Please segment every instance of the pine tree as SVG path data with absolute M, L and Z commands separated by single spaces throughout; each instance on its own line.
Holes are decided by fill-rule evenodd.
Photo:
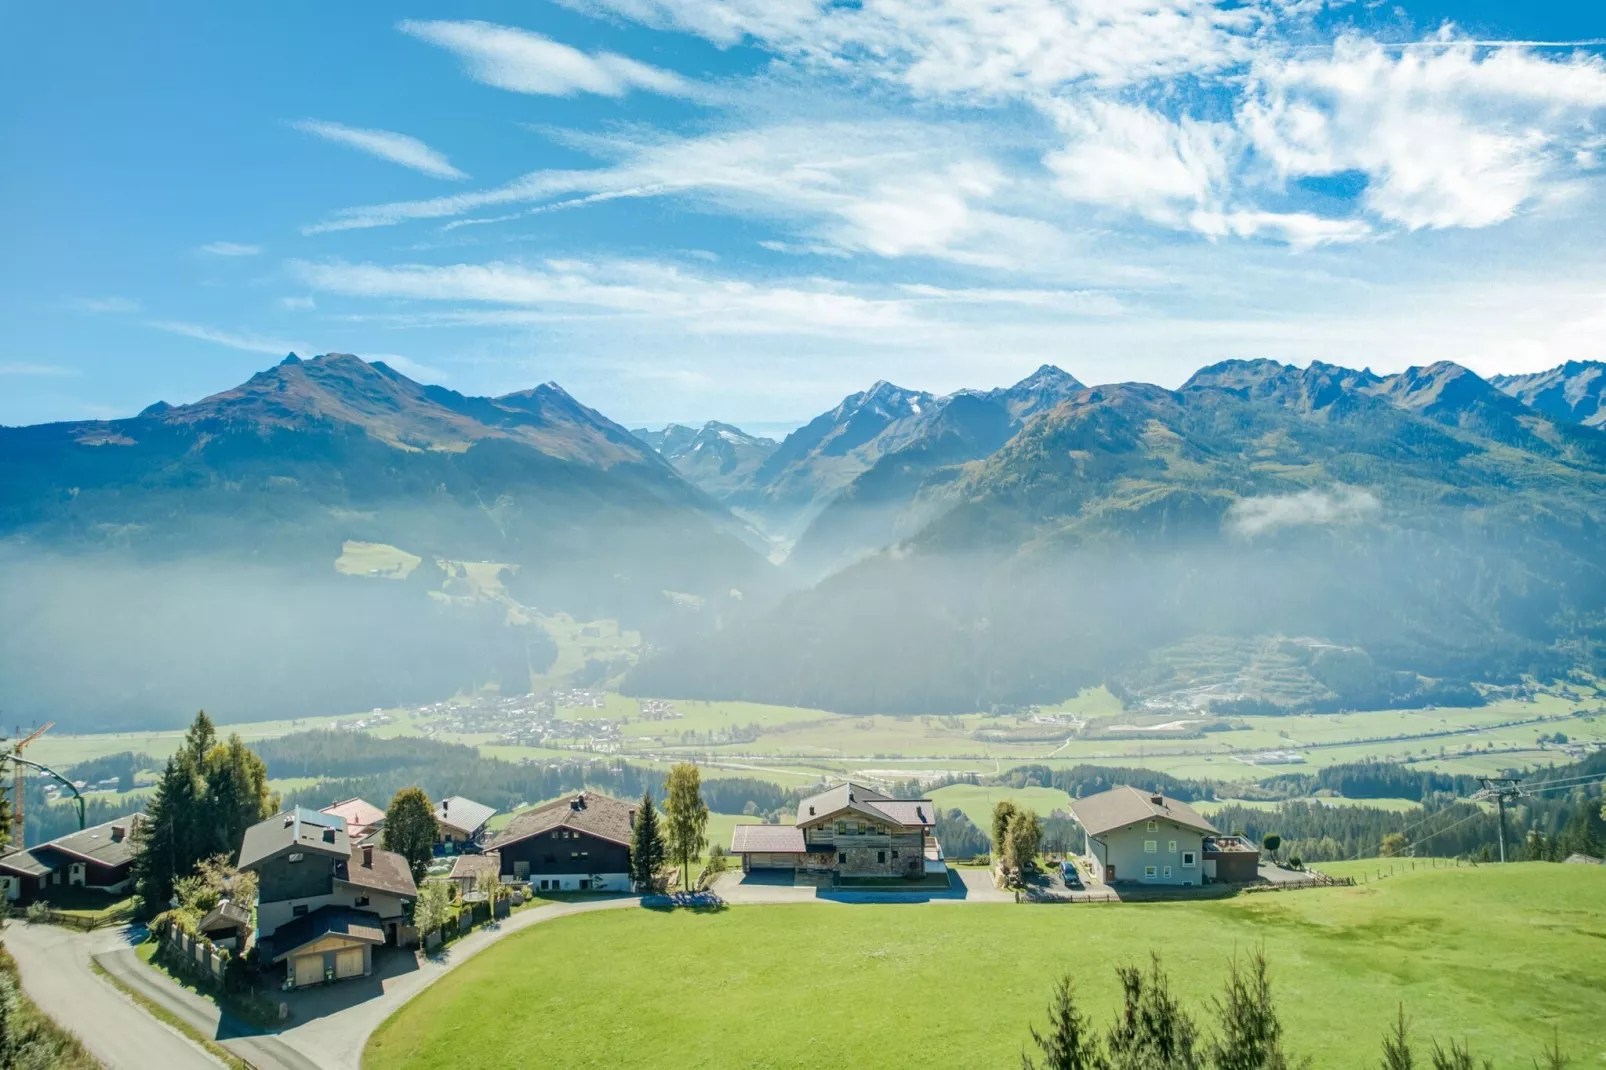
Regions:
M 1007 836 L 1009 824 L 1018 810 L 1012 801 L 1005 799 L 996 803 L 992 814 L 991 833 L 991 840 L 994 864 L 1002 860 L 1006 850 Z
M 246 829 L 278 812 L 280 797 L 270 790 L 265 763 L 236 734 L 230 736 L 227 743 L 214 746 L 207 752 L 203 772 L 207 787 L 208 830 L 215 852 L 233 854 L 238 850 Z
M 1224 999 L 1215 1000 L 1216 1019 L 1224 1025 L 1224 1033 L 1211 1044 L 1210 1057 L 1215 1070 L 1280 1070 L 1308 1064 L 1309 1060 L 1292 1061 L 1282 1047 L 1282 1029 L 1271 995 L 1267 966 L 1263 951 L 1257 949 L 1250 957 L 1247 971 L 1234 957 Z
M 650 891 L 665 859 L 665 847 L 650 787 L 643 794 L 637 813 L 633 830 L 630 861 L 631 879 L 639 890 Z
M 1402 1003 L 1399 1005 L 1397 1022 L 1384 1037 L 1381 1070 L 1413 1070 L 1414 1056 L 1409 1043 L 1409 1025 Z
M 418 786 L 400 790 L 393 796 L 387 809 L 382 835 L 384 849 L 398 853 L 406 859 L 416 883 L 422 884 L 433 854 L 438 832 L 433 806 L 427 794 Z
M 682 889 L 688 885 L 690 864 L 700 855 L 705 842 L 704 834 L 708 818 L 708 808 L 701 796 L 699 771 L 693 763 L 679 763 L 672 768 L 666 779 L 667 850 L 669 859 L 682 869 Z
M 1116 970 L 1123 990 L 1123 1005 L 1118 1019 L 1108 1036 L 1109 1061 L 1114 1070 L 1198 1070 L 1203 1064 L 1197 1048 L 1198 1034 L 1196 1025 L 1171 992 L 1168 979 L 1161 967 L 1158 956 L 1151 956 L 1151 967 L 1147 976 L 1135 965 Z
M 1030 1030 L 1032 1039 L 1044 1056 L 1041 1070 L 1108 1070 L 1108 1065 L 1097 1038 L 1090 1030 L 1087 1022 L 1073 1002 L 1071 979 L 1068 974 L 1057 982 L 1049 1010 L 1051 1030 L 1045 1038 L 1033 1026 Z M 1023 1052 L 1022 1057 L 1022 1070 L 1037 1070 L 1037 1064 Z

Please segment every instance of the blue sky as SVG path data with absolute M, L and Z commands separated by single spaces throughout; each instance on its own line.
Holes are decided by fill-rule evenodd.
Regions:
M 351 351 L 470 393 L 498 393 L 552 379 L 623 423 L 723 420 L 775 432 L 880 378 L 936 391 L 1009 382 L 1050 361 L 1093 383 L 1139 378 L 1174 387 L 1198 366 L 1231 356 L 1330 361 L 1387 370 L 1452 358 L 1487 374 L 1606 355 L 1606 19 L 1598 5 L 1470 0 L 1388 5 L 1292 0 L 613 0 L 429 5 L 11 4 L 0 10 L 0 153 L 0 322 L 0 423 L 128 415 L 156 399 L 184 403 L 235 384 L 287 352 Z

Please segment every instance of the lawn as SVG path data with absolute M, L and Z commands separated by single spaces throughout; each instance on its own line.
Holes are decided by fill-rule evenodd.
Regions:
M 374 1033 L 363 1062 L 371 1070 L 486 1065 L 514 1052 L 538 1053 L 543 1067 L 675 1067 L 1016 1066 L 1029 1024 L 1040 1026 L 1057 975 L 1073 972 L 1078 996 L 1102 1032 L 1118 1001 L 1114 967 L 1159 953 L 1182 998 L 1204 1023 L 1233 954 L 1264 945 L 1289 1042 L 1319 1068 L 1376 1065 L 1379 1036 L 1403 1001 L 1419 1040 L 1461 1038 L 1500 1067 L 1528 1066 L 1555 1029 L 1576 1066 L 1594 1065 L 1606 1047 L 1606 954 L 1606 870 L 1535 863 L 1407 872 L 1362 886 L 1243 896 L 1225 900 L 1140 905 L 1022 906 L 1008 904 L 748 906 L 703 913 L 627 909 L 587 914 L 532 927 L 483 952 L 404 1007 Z M 571 983 L 554 983 L 554 971 L 530 963 L 568 964 Z
M 1031 809 L 1044 818 L 1057 809 L 1068 811 L 1071 805 L 1071 797 L 1065 792 L 1055 788 L 1035 787 L 1017 789 L 964 784 L 956 784 L 937 789 L 929 793 L 932 800 L 944 812 L 957 807 L 980 829 L 990 829 L 993 809 L 997 802 L 1007 799 L 1019 806 Z

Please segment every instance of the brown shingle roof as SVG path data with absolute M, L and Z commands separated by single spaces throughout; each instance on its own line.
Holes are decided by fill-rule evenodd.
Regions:
M 372 865 L 363 866 L 363 847 L 353 847 L 350 857 L 335 864 L 334 876 L 336 880 L 355 886 L 396 895 L 409 899 L 417 897 L 417 888 L 405 858 L 398 853 L 384 850 L 376 846 L 372 848 Z
M 582 792 L 537 808 L 515 814 L 508 826 L 488 841 L 487 848 L 496 848 L 561 827 L 571 828 L 602 839 L 628 846 L 631 842 L 634 806 L 596 793 Z
M 449 875 L 449 879 L 475 883 L 483 872 L 500 872 L 500 856 L 498 852 L 493 851 L 477 855 L 467 854 L 457 856 Z
M 741 824 L 734 827 L 731 853 L 806 853 L 803 831 L 795 825 Z
M 1129 786 L 1123 786 L 1072 801 L 1072 811 L 1077 820 L 1090 835 L 1098 835 L 1150 819 L 1166 820 L 1213 835 L 1219 831 L 1187 804 L 1175 799 Z

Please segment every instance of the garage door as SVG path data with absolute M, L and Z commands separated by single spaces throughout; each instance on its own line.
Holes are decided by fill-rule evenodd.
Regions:
M 323 955 L 319 953 L 297 957 L 293 960 L 295 965 L 295 985 L 300 986 L 321 983 L 323 979 Z
M 344 978 L 359 976 L 363 973 L 363 949 L 359 948 L 343 949 L 337 953 L 336 974 L 337 978 Z

